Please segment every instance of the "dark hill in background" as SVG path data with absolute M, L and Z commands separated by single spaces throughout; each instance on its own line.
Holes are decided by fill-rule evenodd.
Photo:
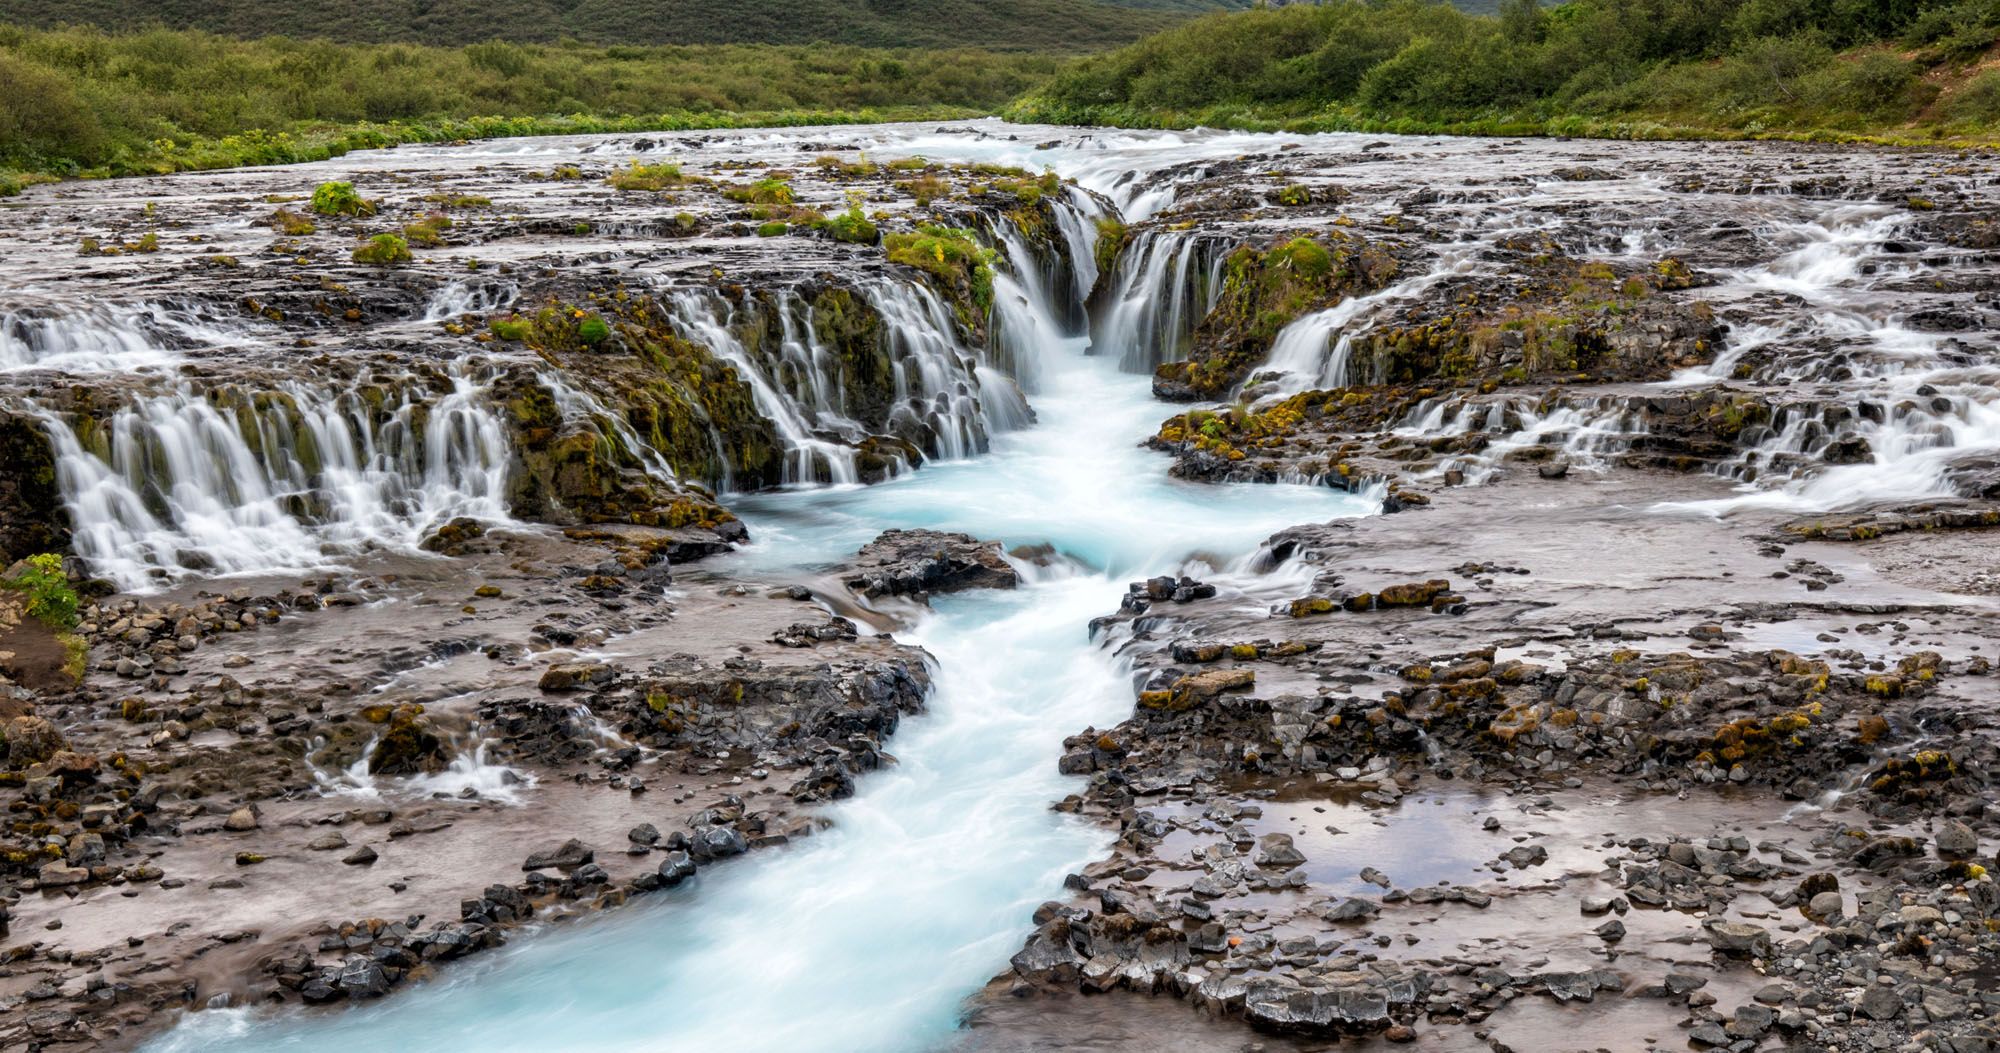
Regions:
M 603 46 L 736 43 L 800 44 L 824 42 L 886 48 L 978 48 L 1009 51 L 1088 52 L 1126 44 L 1196 15 L 1253 6 L 1253 0 L 338 0 L 309 3 L 279 0 L 0 0 L 0 21 L 29 26 L 90 25 L 119 31 L 161 26 L 248 38 L 278 35 L 356 43 L 418 43 L 447 46 L 495 40 L 540 44 L 567 39 Z M 1458 0 L 1469 11 L 1492 11 L 1501 0 Z

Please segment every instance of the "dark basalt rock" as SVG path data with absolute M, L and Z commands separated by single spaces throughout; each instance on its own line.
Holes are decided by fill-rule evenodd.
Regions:
M 1013 589 L 1020 581 L 1017 573 L 1004 557 L 998 542 L 982 541 L 966 534 L 923 530 L 889 530 L 861 549 L 853 571 L 842 579 L 849 588 L 869 598 L 955 592 L 983 588 Z

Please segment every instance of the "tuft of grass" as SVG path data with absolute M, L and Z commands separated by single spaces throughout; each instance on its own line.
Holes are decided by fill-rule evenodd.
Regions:
M 283 236 L 296 237 L 311 235 L 316 231 L 316 225 L 308 216 L 280 206 L 267 220 L 271 227 Z
M 789 206 L 796 200 L 789 182 L 781 177 L 769 176 L 754 183 L 744 186 L 731 187 L 723 191 L 724 197 L 735 202 L 762 205 Z
M 453 219 L 442 213 L 433 213 L 420 220 L 407 225 L 403 229 L 402 233 L 409 243 L 424 247 L 435 247 L 443 243 L 442 232 L 450 229 L 454 226 Z
M 667 163 L 643 165 L 635 158 L 627 168 L 616 171 L 605 181 L 615 189 L 623 191 L 660 191 L 683 182 L 684 177 L 678 165 Z
M 351 253 L 353 262 L 367 265 L 387 267 L 410 262 L 412 257 L 405 239 L 395 234 L 384 233 L 375 235 Z

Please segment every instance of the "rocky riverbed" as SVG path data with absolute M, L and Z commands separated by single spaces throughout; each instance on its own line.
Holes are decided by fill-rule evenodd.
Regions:
M 838 901 L 865 927 L 846 942 L 741 918 L 746 946 L 662 949 L 671 977 L 728 976 L 753 938 L 800 967 L 768 985 L 782 1007 L 743 1048 L 1430 1049 L 1992 1050 L 2000 1041 L 2000 815 L 1994 811 L 2000 432 L 1991 157 L 1810 147 L 1107 133 L 982 124 L 502 142 L 385 151 L 300 167 L 38 188 L 1 206 L 0 547 L 11 560 L 59 552 L 81 601 L 73 619 L 30 608 L 25 562 L 0 597 L 7 830 L 0 1047 L 225 1049 L 204 1020 L 313 1033 L 413 987 L 428 1046 L 481 1044 L 447 1006 L 464 984 L 519 985 L 535 946 L 569 935 L 627 942 L 663 914 L 610 909 L 753 888 L 813 925 Z M 991 925 L 879 949 L 900 885 L 954 923 L 992 911 Z M 939 981 L 872 1014 L 871 955 Z M 315 187 L 350 181 L 363 205 L 315 212 Z M 694 1041 L 711 1032 L 662 1008 L 652 1024 Z M 1030 773 L 963 776 L 991 759 Z

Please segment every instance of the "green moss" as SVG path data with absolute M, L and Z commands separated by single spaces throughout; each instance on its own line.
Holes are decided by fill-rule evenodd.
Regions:
M 1128 229 L 1123 222 L 1115 218 L 1104 218 L 1096 221 L 1097 238 L 1094 248 L 1094 257 L 1100 274 L 1108 274 L 1113 268 L 1129 237 Z
M 967 296 L 982 315 L 991 309 L 993 269 L 997 254 L 977 241 L 972 231 L 933 224 L 921 224 L 916 231 L 893 233 L 882 239 L 888 258 L 893 262 L 921 269 L 946 280 L 954 292 Z
M 267 221 L 278 233 L 288 237 L 298 237 L 313 234 L 316 230 L 316 224 L 306 215 L 281 207 L 271 214 Z
M 1290 185 L 1279 190 L 1275 197 L 1278 204 L 1290 207 L 1301 207 L 1311 204 L 1312 198 L 1310 189 L 1302 185 Z
M 611 330 L 608 324 L 602 317 L 592 315 L 579 320 L 577 327 L 577 338 L 586 347 L 597 347 L 605 343 L 611 337 Z
M 790 205 L 794 203 L 795 197 L 788 181 L 772 175 L 747 186 L 733 187 L 723 191 L 727 199 L 741 203 L 768 205 Z
M 350 182 L 340 181 L 330 181 L 319 185 L 312 194 L 311 207 L 314 212 L 327 216 L 373 216 L 377 210 L 376 203 L 361 197 Z
M 391 266 L 412 261 L 412 257 L 406 241 L 398 235 L 385 233 L 374 236 L 352 252 L 352 260 L 357 263 L 378 266 Z
M 789 224 L 783 221 L 773 221 L 760 224 L 755 230 L 758 237 L 771 237 L 784 235 L 790 230 Z
M 425 247 L 434 247 L 443 243 L 442 232 L 450 229 L 454 226 L 453 219 L 442 213 L 433 213 L 423 219 L 405 226 L 403 230 L 403 235 L 409 243 Z
M 635 158 L 627 168 L 615 172 L 605 180 L 613 188 L 623 191 L 645 191 L 656 192 L 683 183 L 685 178 L 678 165 L 667 163 L 643 165 Z

